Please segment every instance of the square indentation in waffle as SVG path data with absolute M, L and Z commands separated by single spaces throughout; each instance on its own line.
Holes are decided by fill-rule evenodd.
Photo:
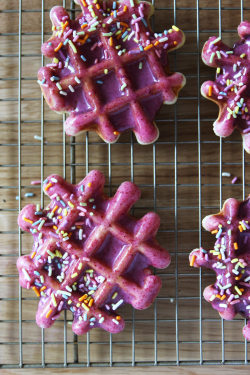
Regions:
M 70 20 L 69 15 L 63 7 L 54 7 L 51 11 L 51 18 L 53 25 L 53 35 L 48 42 L 43 44 L 42 51 L 45 56 L 53 58 L 52 63 L 40 69 L 38 76 L 46 100 L 51 108 L 60 112 L 69 112 L 69 116 L 64 124 L 67 135 L 74 135 L 85 130 L 95 130 L 107 142 L 115 142 L 123 130 L 130 129 L 134 132 L 139 143 L 146 144 L 154 142 L 158 137 L 159 133 L 153 121 L 156 114 L 163 102 L 169 104 L 176 102 L 178 93 L 185 83 L 185 78 L 179 73 L 169 74 L 166 55 L 168 51 L 178 48 L 184 43 L 184 34 L 175 26 L 161 34 L 153 34 L 148 20 L 154 11 L 150 3 L 124 0 L 119 2 L 107 2 L 88 0 L 88 2 L 75 1 L 81 5 L 83 13 L 75 20 Z M 67 97 L 70 88 L 71 96 L 78 96 L 74 89 L 77 84 L 81 84 L 89 106 L 81 105 L 82 98 L 71 100 L 74 105 L 69 107 Z M 130 104 L 130 111 L 129 120 L 126 125 L 120 123 L 113 114 L 123 110 Z M 150 107 L 150 117 L 141 103 L 145 100 Z
M 119 98 L 125 94 L 124 91 L 120 90 L 121 85 L 118 79 L 114 70 L 111 70 L 94 78 L 95 88 L 95 93 L 100 100 L 103 105 L 114 102 L 115 100 Z
M 113 198 L 108 198 L 103 194 L 104 178 L 100 172 L 92 171 L 86 178 L 77 185 L 68 184 L 59 176 L 54 175 L 47 178 L 44 184 L 44 191 L 51 197 L 51 202 L 47 208 L 42 210 L 38 207 L 31 205 L 26 206 L 19 215 L 19 224 L 23 230 L 31 232 L 34 238 L 34 246 L 31 254 L 20 257 L 17 262 L 20 278 L 20 284 L 27 289 L 32 288 L 40 300 L 36 317 L 37 324 L 42 327 L 49 327 L 59 315 L 62 310 L 70 309 L 73 314 L 72 330 L 77 334 L 81 334 L 96 326 L 111 332 L 117 332 L 123 329 L 125 321 L 115 312 L 123 303 L 130 303 L 135 308 L 144 309 L 152 303 L 162 284 L 158 277 L 152 274 L 151 267 L 164 268 L 169 264 L 170 260 L 169 254 L 156 242 L 155 238 L 159 225 L 159 217 L 154 213 L 149 213 L 139 220 L 129 216 L 128 212 L 134 203 L 139 199 L 140 191 L 135 185 L 129 182 L 122 183 Z

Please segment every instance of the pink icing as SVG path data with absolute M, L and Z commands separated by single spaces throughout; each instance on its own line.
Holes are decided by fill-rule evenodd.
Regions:
M 245 150 L 250 154 L 250 117 L 249 113 L 250 107 L 250 82 L 249 78 L 250 74 L 250 22 L 242 22 L 238 28 L 238 32 L 241 39 L 231 48 L 226 45 L 219 39 L 215 37 L 211 37 L 205 44 L 202 53 L 203 62 L 209 66 L 217 68 L 216 80 L 204 82 L 201 89 L 202 95 L 218 104 L 220 110 L 218 118 L 214 123 L 214 131 L 218 136 L 227 137 L 236 129 L 241 133 Z
M 60 112 L 68 112 L 69 116 L 64 124 L 67 135 L 74 135 L 82 131 L 89 130 L 96 130 L 105 141 L 113 143 L 119 138 L 119 134 L 130 128 L 135 134 L 139 143 L 146 144 L 154 142 L 158 137 L 159 133 L 153 121 L 157 112 L 163 103 L 170 104 L 175 103 L 179 90 L 185 85 L 185 77 L 179 73 L 170 74 L 168 70 L 167 52 L 180 47 L 184 42 L 184 34 L 176 27 L 166 30 L 161 34 L 153 34 L 149 21 L 153 9 L 150 3 L 134 1 L 134 7 L 129 0 L 125 0 L 115 3 L 117 9 L 113 9 L 113 0 L 106 5 L 113 11 L 108 12 L 102 1 L 98 2 L 99 10 L 93 0 L 88 0 L 88 4 L 93 6 L 94 15 L 82 2 L 76 1 L 82 8 L 82 13 L 74 20 L 70 20 L 69 15 L 63 7 L 58 6 L 53 8 L 50 15 L 54 30 L 53 35 L 42 47 L 42 53 L 47 57 L 56 59 L 52 63 L 40 69 L 38 75 L 39 81 L 46 100 L 51 109 Z M 121 121 L 117 113 L 125 114 L 125 118 Z M 147 45 L 153 46 L 148 50 Z
M 30 255 L 20 256 L 17 262 L 20 284 L 24 288 L 33 289 L 40 299 L 36 317 L 37 324 L 41 327 L 49 327 L 58 317 L 61 311 L 68 309 L 74 314 L 72 329 L 77 334 L 82 334 L 95 327 L 100 327 L 112 333 L 121 331 L 124 327 L 124 320 L 115 311 L 126 302 L 138 309 L 145 309 L 151 304 L 158 293 L 161 286 L 161 280 L 152 273 L 151 266 L 164 269 L 170 262 L 170 255 L 156 242 L 155 237 L 160 223 L 159 218 L 155 213 L 148 213 L 142 219 L 138 220 L 128 215 L 128 211 L 140 196 L 140 191 L 135 185 L 129 182 L 124 182 L 118 189 L 114 197 L 108 198 L 103 194 L 104 176 L 98 171 L 92 171 L 77 185 L 72 185 L 63 180 L 60 176 L 54 175 L 47 178 L 44 183 L 44 191 L 52 199 L 47 208 L 41 209 L 33 205 L 28 205 L 19 213 L 18 224 L 24 230 L 32 233 L 34 240 L 33 250 Z
M 204 298 L 211 303 L 214 309 L 218 310 L 223 319 L 232 320 L 238 312 L 249 321 L 243 329 L 243 333 L 246 339 L 250 340 L 250 323 L 249 319 L 250 315 L 250 196 L 245 202 L 239 202 L 234 199 L 228 199 L 225 203 L 221 212 L 216 215 L 207 216 L 203 221 L 203 225 L 206 230 L 210 231 L 216 235 L 216 240 L 214 250 L 206 250 L 202 248 L 193 250 L 190 255 L 190 262 L 196 267 L 204 267 L 212 269 L 216 274 L 217 278 L 215 283 L 205 288 L 204 293 Z

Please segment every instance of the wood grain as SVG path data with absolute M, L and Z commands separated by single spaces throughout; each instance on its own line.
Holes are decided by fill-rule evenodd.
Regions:
M 107 192 L 114 192 L 118 185 L 126 179 L 130 180 L 133 169 L 134 181 L 142 189 L 142 199 L 135 205 L 134 214 L 138 217 L 155 208 L 162 220 L 158 239 L 172 254 L 172 263 L 168 269 L 157 272 L 162 280 L 163 286 L 155 305 L 144 311 L 136 311 L 132 321 L 132 310 L 128 305 L 120 311 L 126 319 L 126 327 L 123 332 L 112 337 L 112 360 L 114 364 L 125 363 L 130 367 L 132 359 L 132 329 L 134 323 L 134 338 L 135 360 L 138 364 L 145 362 L 154 363 L 155 318 L 157 317 L 157 361 L 176 363 L 177 358 L 176 351 L 176 340 L 179 344 L 179 361 L 200 361 L 200 302 L 202 309 L 202 328 L 203 360 L 208 361 L 222 361 L 222 340 L 221 321 L 215 311 L 200 297 L 199 282 L 199 271 L 188 266 L 188 252 L 199 245 L 199 202 L 198 105 L 199 91 L 197 74 L 200 63 L 200 83 L 214 76 L 214 70 L 206 67 L 198 57 L 196 0 L 177 0 L 176 23 L 186 34 L 186 42 L 183 48 L 170 56 L 171 70 L 183 72 L 187 77 L 187 84 L 181 92 L 176 106 L 164 106 L 158 115 L 156 122 L 160 130 L 160 137 L 154 149 L 152 145 L 143 147 L 134 142 L 133 164 L 131 168 L 131 138 L 129 133 L 123 134 L 118 143 L 111 146 L 111 185 L 106 185 Z M 0 114 L 1 137 L 0 142 L 0 237 L 0 364 L 19 365 L 18 277 L 15 265 L 18 254 L 18 229 L 17 225 L 18 203 L 16 199 L 18 192 L 18 34 L 18 0 L 1 1 L 0 10 Z M 35 194 L 34 202 L 40 202 L 40 186 L 31 186 L 30 182 L 41 178 L 41 143 L 33 138 L 41 133 L 41 93 L 36 81 L 37 71 L 41 65 L 41 0 L 22 0 L 22 11 L 21 152 L 21 208 L 32 200 L 23 196 L 28 191 Z M 219 161 L 220 144 L 212 129 L 212 123 L 217 114 L 217 106 L 200 97 L 201 217 L 219 210 Z M 67 312 L 67 362 L 73 364 L 78 354 L 78 361 L 86 365 L 88 347 L 91 363 L 100 364 L 104 362 L 108 365 L 110 360 L 110 334 L 97 329 L 91 332 L 88 346 L 86 336 L 79 337 L 77 352 L 70 324 L 72 316 Z M 44 107 L 44 176 L 54 173 L 63 174 L 63 136 L 62 117 L 49 109 L 45 102 Z M 22 290 L 23 363 L 27 365 L 41 364 L 42 356 L 41 331 L 35 323 L 37 300 L 30 291 Z M 222 141 L 222 156 L 223 170 L 239 178 L 234 186 L 228 178 L 222 179 L 222 200 L 232 196 L 242 198 L 242 151 L 240 134 L 234 133 L 231 137 Z M 95 374 L 111 372 L 121 374 L 131 371 L 137 374 L 163 372 L 186 374 L 211 374 L 212 367 L 160 367 L 129 369 L 59 369 L 13 370 L 1 369 L 1 374 L 26 373 L 87 373 Z M 86 165 L 86 135 L 79 135 L 74 139 L 66 137 L 66 176 L 69 181 L 74 169 L 76 182 L 84 177 L 88 169 Z M 225 361 L 243 361 L 245 346 L 241 332 L 244 321 L 238 317 L 233 322 L 224 322 Z M 45 331 L 44 341 L 45 361 L 47 365 L 58 363 L 63 365 L 64 322 L 62 317 L 52 328 Z M 209 36 L 218 34 L 218 1 L 200 0 L 199 18 L 200 22 L 200 49 Z M 222 36 L 224 41 L 232 45 L 237 39 L 236 28 L 240 21 L 240 0 L 222 0 Z M 88 140 L 89 170 L 98 168 L 108 177 L 109 169 L 109 148 L 94 134 L 90 133 Z M 155 25 L 157 31 L 174 23 L 173 0 L 156 0 Z M 46 40 L 50 34 L 49 9 L 61 1 L 45 0 L 44 29 Z M 29 253 L 32 246 L 32 237 L 25 233 L 21 236 L 22 253 Z M 249 191 L 250 179 L 249 175 L 250 157 L 245 154 L 245 179 L 246 195 Z M 202 289 L 214 280 L 214 275 L 204 270 L 202 278 Z M 226 371 L 230 373 L 246 374 L 249 368 L 227 366 Z M 202 239 L 204 247 L 213 245 L 213 236 L 202 231 Z M 244 19 L 250 19 L 250 10 L 244 10 Z M 217 366 L 215 372 L 224 373 L 225 367 Z M 154 166 L 156 174 L 154 203 Z M 75 151 L 75 161 L 72 167 L 72 155 Z M 176 321 L 176 306 L 178 306 L 178 320 Z M 71 2 L 66 1 L 68 9 Z M 175 330 L 178 324 L 178 336 Z

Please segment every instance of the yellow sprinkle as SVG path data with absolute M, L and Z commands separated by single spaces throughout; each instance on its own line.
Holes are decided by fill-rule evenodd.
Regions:
M 89 307 L 83 303 L 82 302 L 82 307 L 88 312 L 89 311 Z
M 190 266 L 193 266 L 195 262 L 196 256 L 194 255 L 193 254 L 190 262 Z
M 77 53 L 77 50 L 75 46 L 71 40 L 68 41 L 70 42 L 68 42 L 74 53 Z
M 34 251 L 31 256 L 31 258 L 32 260 L 35 256 L 36 255 L 36 251 Z
M 29 223 L 32 224 L 33 224 L 33 221 L 27 218 L 23 217 L 23 219 L 24 221 Z
M 78 273 L 76 272 L 70 276 L 72 277 L 70 278 L 74 278 L 78 276 Z
M 243 58 L 247 55 L 244 53 L 239 56 L 242 58 Z
M 73 202 L 68 201 L 68 205 L 72 208 L 76 207 L 71 203 Z
M 40 297 L 40 294 L 38 290 L 34 285 L 32 288 L 35 293 L 37 296 L 38 297 Z
M 179 28 L 177 26 L 173 25 L 172 28 L 174 31 L 179 31 Z
M 53 311 L 51 308 L 47 313 L 46 316 L 46 318 L 50 318 L 49 317 Z
M 218 232 L 218 230 L 215 230 L 211 231 L 211 234 L 217 234 Z
M 41 292 L 46 289 L 46 286 L 44 286 L 40 288 L 40 290 Z
M 57 307 L 57 303 L 53 292 L 51 295 L 52 302 L 55 307 Z
M 93 184 L 89 183 L 87 185 L 88 187 L 92 187 L 90 186 Z
M 238 262 L 238 258 L 235 258 L 231 260 L 231 263 L 235 263 Z
M 68 300 L 68 302 L 67 302 L 69 305 L 72 304 L 72 300 Z
M 108 69 L 104 69 L 104 74 L 108 75 L 106 74 L 108 74 Z
M 78 266 L 78 270 L 81 270 L 83 265 L 81 262 Z
M 238 286 L 235 286 L 235 289 L 239 295 L 242 295 L 242 293 L 240 289 L 239 290 Z
M 219 74 L 221 70 L 219 66 L 216 71 L 217 74 Z

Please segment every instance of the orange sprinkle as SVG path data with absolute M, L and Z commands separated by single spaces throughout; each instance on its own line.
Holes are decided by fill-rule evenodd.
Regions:
M 238 227 L 241 233 L 242 231 L 243 233 L 243 228 L 240 224 Z
M 89 183 L 87 185 L 88 187 L 92 187 L 90 186 L 93 184 Z
M 42 286 L 40 289 L 40 293 L 41 292 L 46 289 L 46 286 Z
M 242 274 L 240 275 L 235 277 L 235 280 L 240 280 L 242 276 Z
M 236 241 L 234 244 L 234 249 L 237 250 L 238 250 L 238 243 Z
M 97 2 L 96 7 L 99 11 L 100 7 L 100 6 Z
M 52 184 L 50 181 L 46 186 L 44 190 L 47 191 L 52 185 Z
M 226 297 L 225 293 L 220 299 L 221 299 L 222 302 Z
M 58 208 L 58 206 L 57 205 L 53 208 L 52 213 L 54 213 Z
M 24 217 L 23 218 L 24 221 L 29 223 L 32 224 L 33 224 L 33 221 Z
M 190 266 L 194 266 L 195 261 L 196 257 L 196 255 L 192 255 L 191 261 L 190 262 Z
M 87 2 L 86 4 L 85 0 L 82 0 L 82 5 L 83 3 L 84 7 L 87 7 Z
M 90 308 L 93 304 L 94 300 L 93 298 L 89 301 L 88 305 Z
M 212 95 L 213 88 L 211 84 L 208 89 L 208 96 L 211 97 Z
M 220 253 L 218 256 L 218 259 L 222 259 L 222 257 Z
M 78 43 L 79 42 L 82 44 L 84 44 L 87 40 L 89 36 L 90 35 L 86 34 L 83 39 L 78 39 Z
M 109 39 L 109 45 L 112 46 L 113 46 L 114 42 L 113 44 L 113 38 L 111 36 Z
M 115 135 L 119 135 L 120 133 L 118 131 L 114 131 L 113 134 Z
M 35 256 L 36 255 L 36 251 L 34 251 L 31 256 L 31 258 L 32 260 Z
M 38 297 L 40 297 L 40 294 L 38 290 L 34 285 L 32 288 L 35 293 L 37 296 Z
M 146 51 L 152 48 L 153 46 L 153 44 L 150 44 L 145 47 L 144 48 L 145 52 Z
M 62 216 L 59 216 L 56 218 L 61 219 L 62 219 Z
M 57 226 L 53 225 L 53 229 L 56 230 L 59 228 Z
M 46 316 L 46 318 L 50 318 L 49 317 L 53 311 L 51 308 L 47 313 Z
M 216 294 L 216 297 L 219 299 L 221 299 L 221 296 L 218 294 Z
M 116 320 L 121 320 L 121 316 L 117 315 L 119 316 L 116 316 Z
M 56 52 L 58 52 L 61 48 L 63 44 L 61 41 L 56 48 L 53 50 Z
M 67 20 L 62 26 L 62 27 L 63 32 L 69 23 Z
M 157 41 L 154 43 L 154 46 L 158 46 L 160 43 L 161 42 Z
M 215 230 L 211 231 L 211 234 L 217 234 L 218 232 L 218 230 Z
M 83 296 L 79 298 L 80 303 L 81 302 L 87 298 L 87 294 L 84 294 Z
M 126 4 L 123 9 L 123 12 L 126 12 L 128 8 Z
M 85 23 L 81 25 L 81 29 L 83 29 L 87 27 L 88 25 L 89 24 Z
M 178 44 L 177 41 L 175 41 L 172 43 L 176 46 Z
M 120 24 L 126 28 L 130 27 L 129 26 L 128 24 L 124 22 L 120 22 Z

